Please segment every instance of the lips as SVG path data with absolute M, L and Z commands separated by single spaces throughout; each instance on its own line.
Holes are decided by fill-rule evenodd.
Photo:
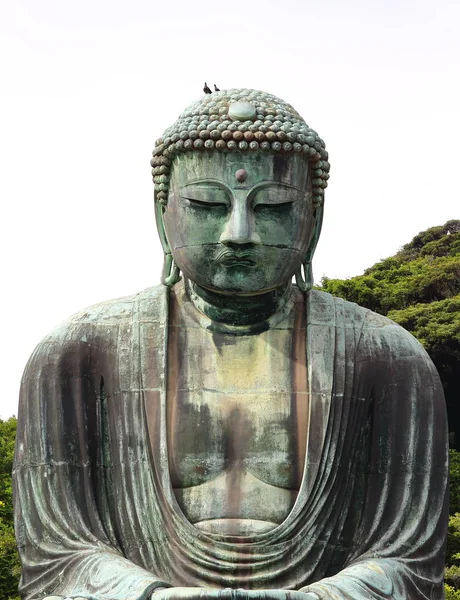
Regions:
M 226 266 L 254 266 L 256 263 L 251 253 L 246 251 L 244 252 L 239 252 L 226 249 L 218 253 L 215 260 L 220 264 L 224 264 Z
M 219 262 L 221 263 L 219 264 L 224 264 L 226 266 L 253 266 L 255 265 L 255 261 L 246 258 L 238 259 L 234 259 L 228 258 Z

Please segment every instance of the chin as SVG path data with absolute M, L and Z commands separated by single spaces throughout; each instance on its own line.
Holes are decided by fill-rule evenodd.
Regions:
M 225 278 L 226 279 L 221 278 L 211 281 L 195 281 L 199 286 L 212 292 L 225 295 L 254 296 L 261 295 L 272 291 L 286 284 L 288 282 L 271 282 L 265 281 L 255 283 L 253 279 L 245 280 L 241 279 L 237 280 L 231 277 Z
M 222 269 L 213 277 L 212 284 L 213 288 L 221 293 L 245 295 L 251 295 L 263 293 L 267 286 L 267 282 L 265 274 L 259 269 L 252 267 L 231 267 Z

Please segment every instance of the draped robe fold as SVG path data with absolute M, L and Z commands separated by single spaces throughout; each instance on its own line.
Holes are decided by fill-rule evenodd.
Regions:
M 77 596 L 100 600 L 141 600 L 157 587 L 186 586 L 311 590 L 324 599 L 376 600 L 443 599 L 444 546 L 447 516 L 447 465 L 445 404 L 438 376 L 422 346 L 409 334 L 389 320 L 356 305 L 315 290 L 307 298 L 307 359 L 309 390 L 309 424 L 304 475 L 296 503 L 285 521 L 272 530 L 239 540 L 200 532 L 186 519 L 174 497 L 169 476 L 166 436 L 168 293 L 162 286 L 134 296 L 100 304 L 75 315 L 42 341 L 33 354 L 24 373 L 20 402 L 14 471 L 14 497 L 17 540 L 23 566 L 20 592 L 26 600 L 50 595 Z

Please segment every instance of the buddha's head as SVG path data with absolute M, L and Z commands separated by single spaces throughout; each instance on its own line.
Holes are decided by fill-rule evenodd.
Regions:
M 241 295 L 260 294 L 286 285 L 294 275 L 302 290 L 311 287 L 311 262 L 321 229 L 324 195 L 329 169 L 324 143 L 292 107 L 276 97 L 259 91 L 240 89 L 221 91 L 205 96 L 187 109 L 156 143 L 152 161 L 158 229 L 165 254 L 165 265 L 162 280 L 168 286 L 178 281 L 180 271 L 191 281 L 210 291 Z

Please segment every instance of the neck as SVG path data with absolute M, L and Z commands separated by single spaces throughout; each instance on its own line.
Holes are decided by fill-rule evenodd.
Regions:
M 215 323 L 225 325 L 223 326 L 250 328 L 256 331 L 269 329 L 274 316 L 285 310 L 290 299 L 292 290 L 290 282 L 272 291 L 257 295 L 246 296 L 228 295 L 215 292 L 205 289 L 185 278 L 185 289 L 190 300 L 197 309 Z

